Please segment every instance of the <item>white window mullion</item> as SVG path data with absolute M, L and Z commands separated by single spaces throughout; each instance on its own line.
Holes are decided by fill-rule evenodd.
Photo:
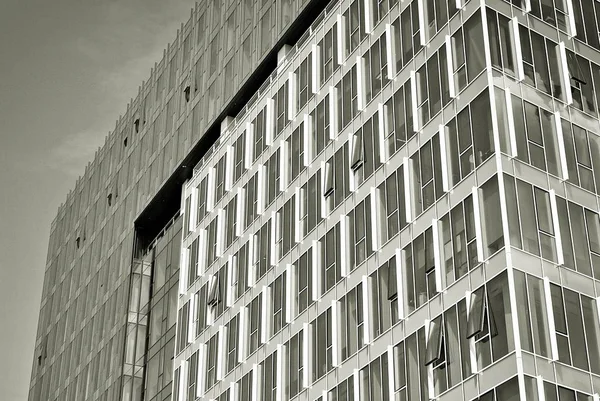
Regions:
M 302 334 L 303 342 L 302 350 L 302 354 L 303 374 L 301 379 L 302 381 L 302 388 L 306 389 L 311 387 L 312 369 L 311 359 L 313 346 L 312 341 L 312 325 L 309 323 L 303 323 Z
M 406 316 L 405 309 L 405 305 L 407 305 L 406 293 L 405 286 L 407 281 L 402 279 L 405 273 L 404 263 L 405 259 L 405 252 L 399 248 L 395 249 L 396 267 L 396 279 L 398 306 L 398 314 L 399 320 L 403 320 Z
M 290 71 L 288 74 L 288 114 L 286 117 L 288 121 L 292 121 L 295 117 L 297 112 L 297 74 Z
M 256 279 L 256 266 L 259 255 L 258 254 L 259 244 L 255 234 L 251 234 L 249 238 L 248 247 L 248 255 L 247 278 L 249 288 L 254 288 Z
M 346 57 L 345 53 L 346 49 L 346 37 L 345 32 L 346 18 L 341 14 L 337 14 L 337 25 L 336 23 L 337 30 L 337 36 L 338 42 L 337 46 L 338 56 L 338 64 L 341 65 L 344 63 Z
M 268 286 L 263 286 L 261 295 L 262 299 L 261 324 L 261 344 L 266 344 L 270 336 L 270 323 L 272 314 L 271 313 L 271 288 Z
M 378 127 L 379 131 L 378 135 L 379 139 L 379 163 L 384 164 L 389 160 L 389 156 L 388 151 L 386 144 L 386 136 L 389 131 L 389 127 L 390 121 L 388 121 L 387 112 L 388 106 L 382 103 L 378 103 Z
M 288 189 L 289 179 L 289 165 L 290 167 L 289 157 L 290 151 L 289 142 L 285 140 L 280 140 L 280 155 L 279 160 L 280 162 L 279 171 L 280 178 L 279 183 L 279 191 L 284 192 Z
M 252 369 L 252 388 L 251 401 L 259 401 L 261 400 L 261 396 L 260 387 L 261 387 L 260 366 L 259 364 L 253 364 Z
M 513 56 L 516 67 L 516 77 L 518 81 L 522 81 L 525 77 L 521 43 L 519 27 L 518 21 L 517 17 L 513 17 L 509 22 L 509 28 L 510 38 L 512 46 L 513 52 Z
M 323 268 L 321 265 L 321 243 L 317 240 L 313 240 L 312 247 L 312 300 L 316 301 L 320 300 L 321 292 L 321 269 Z
M 244 165 L 245 169 L 250 169 L 252 166 L 253 157 L 254 141 L 254 126 L 252 123 L 248 122 L 246 125 L 245 149 L 245 156 Z
M 364 3 L 363 10 L 364 8 L 364 21 L 365 33 L 367 34 L 371 34 L 373 30 L 373 19 L 372 0 L 362 0 Z
M 422 46 L 425 46 L 427 42 L 427 35 L 429 27 L 428 27 L 426 22 L 427 20 L 427 10 L 425 6 L 424 0 L 417 0 L 418 13 L 419 31 L 419 35 Z
M 211 212 L 213 210 L 214 206 L 215 179 L 216 175 L 216 169 L 213 167 L 209 169 L 208 176 L 206 200 L 206 206 L 207 212 Z
M 225 346 L 225 340 L 227 337 L 227 328 L 221 324 L 218 329 L 217 346 L 217 356 L 216 373 L 216 377 L 217 381 L 221 381 L 224 377 L 225 369 L 224 362 L 227 358 Z
M 205 257 L 207 249 L 207 231 L 208 230 L 204 229 L 199 230 L 198 243 L 198 254 L 197 256 L 198 260 L 196 273 L 196 277 L 200 276 L 204 273 L 203 268 L 204 263 L 201 263 L 201 258 Z
M 301 217 L 303 214 L 301 213 L 302 203 L 302 188 L 296 186 L 294 196 L 294 243 L 301 243 L 303 238 Z
M 332 300 L 331 306 L 332 330 L 332 367 L 338 367 L 341 362 L 340 358 L 341 356 L 341 352 L 339 338 L 341 338 L 342 333 L 341 332 L 341 303 L 336 300 Z
M 362 297 L 363 319 L 363 339 L 365 344 L 371 344 L 371 316 L 370 312 L 373 306 L 372 299 L 372 287 L 371 289 L 372 280 L 369 276 L 363 275 L 362 278 Z
M 295 295 L 297 286 L 296 282 L 296 266 L 292 264 L 287 264 L 286 267 L 285 299 L 286 303 L 285 316 L 285 322 L 289 324 L 293 322 L 294 320 L 296 308 L 296 297 Z
M 276 265 L 280 255 L 280 250 L 282 230 L 281 225 L 281 214 L 273 210 L 270 221 L 271 227 L 271 241 L 269 255 L 269 265 L 274 266 Z
M 340 112 L 338 109 L 338 89 L 334 86 L 329 86 L 329 112 L 330 110 L 329 117 L 330 139 L 334 140 L 338 133 L 338 113 Z
M 188 282 L 188 273 L 186 268 L 181 268 L 179 274 L 179 295 L 185 294 L 188 286 L 187 280 Z M 188 247 L 182 247 L 180 261 L 181 266 L 188 266 L 190 262 L 189 259 L 191 253 Z
M 412 115 L 413 123 L 413 131 L 416 132 L 420 131 L 418 108 L 418 84 L 416 75 L 416 71 L 412 70 L 414 71 L 410 71 L 410 76 L 411 98 Z
M 227 307 L 232 307 L 234 303 L 234 296 L 233 291 L 234 285 L 233 281 L 234 271 L 236 265 L 236 261 L 237 257 L 233 255 L 228 255 L 227 266 L 227 285 L 225 290 L 226 292 L 226 296 L 225 298 Z M 239 276 L 238 279 L 239 281 Z
M 274 110 L 275 108 L 274 99 L 268 98 L 266 102 L 265 125 L 265 141 L 267 146 L 272 146 L 273 144 L 275 128 L 275 114 Z
M 562 234 L 561 234 L 559 218 L 555 191 L 553 189 L 549 191 L 550 201 L 551 213 L 553 224 L 554 233 L 556 250 L 557 254 L 557 265 L 564 265 L 564 254 L 562 244 Z
M 447 71 L 446 71 L 448 78 L 449 91 L 449 95 L 452 99 L 456 97 L 456 92 L 454 74 L 454 69 L 453 60 L 455 59 L 454 54 L 454 49 L 452 45 L 452 37 L 449 35 L 445 35 L 445 46 L 447 57 Z
M 357 109 L 360 111 L 364 110 L 366 103 L 366 76 L 365 72 L 366 68 L 366 63 L 364 58 L 360 56 L 356 56 L 356 64 L 357 86 Z
M 285 356 L 285 346 L 282 344 L 278 344 L 276 350 L 276 390 L 275 401 L 284 401 L 284 392 L 283 390 L 287 384 L 285 383 L 287 362 Z
M 544 277 L 543 280 L 545 300 L 547 314 L 549 334 L 550 338 L 551 354 L 551 360 L 556 361 L 559 359 L 558 347 L 557 342 L 557 337 L 554 317 L 550 284 L 548 277 Z
M 438 133 L 439 137 L 440 147 L 440 160 L 442 176 L 442 188 L 444 192 L 449 192 L 452 186 L 451 182 L 451 178 L 453 173 L 451 164 L 448 157 L 450 145 L 449 136 L 449 130 L 447 126 L 440 124 Z
M 378 222 L 382 221 L 380 203 L 378 202 L 379 198 L 379 189 L 376 187 L 370 187 L 370 200 L 371 226 L 366 228 L 371 230 L 371 237 L 372 241 L 371 245 L 374 252 L 379 251 L 379 245 L 382 243 L 380 235 L 381 233 L 381 226 Z
M 245 206 L 246 205 L 245 188 L 241 185 L 237 190 L 236 218 L 236 231 L 235 233 L 236 237 L 241 237 L 243 233 L 244 228 Z
M 256 190 L 257 207 L 256 205 L 258 215 L 262 215 L 264 211 L 265 207 L 265 194 L 266 166 L 259 163 L 257 170 L 257 192 Z
M 248 331 L 249 327 L 248 322 L 248 311 L 247 307 L 242 305 L 240 308 L 239 317 L 238 340 L 238 363 L 242 363 L 245 361 L 247 349 L 248 341 Z
M 483 262 L 484 258 L 483 239 L 482 220 L 479 196 L 480 192 L 479 187 L 472 187 L 472 197 L 474 212 L 474 218 L 476 239 L 477 253 L 477 258 L 478 262 Z
M 416 192 L 413 187 L 415 182 L 414 177 L 415 172 L 414 169 L 414 164 L 413 160 L 407 157 L 404 157 L 403 161 L 404 169 L 403 167 L 404 180 L 405 192 L 404 196 L 405 204 L 405 209 L 407 222 L 412 222 L 416 216 L 415 215 L 415 200 Z
M 304 133 L 303 140 L 304 149 L 303 158 L 303 165 L 306 167 L 310 166 L 313 157 L 312 153 L 313 139 L 313 125 L 312 116 L 309 114 L 304 114 L 303 129 Z
M 556 111 L 554 114 L 554 126 L 558 148 L 561 170 L 562 180 L 569 180 L 569 174 L 566 156 L 564 137 L 562 127 L 560 112 Z
M 443 271 L 441 253 L 443 244 L 441 243 L 440 234 L 440 226 L 441 222 L 436 219 L 432 219 L 432 236 L 434 251 L 434 268 L 435 286 L 437 292 L 443 292 L 444 288 L 443 281 Z
M 321 73 L 320 69 L 321 63 L 320 49 L 317 44 L 313 44 L 311 49 L 312 55 L 312 61 L 310 66 L 311 70 L 310 72 L 312 78 L 311 82 L 312 86 L 310 89 L 313 94 L 317 94 L 319 90 Z
M 577 34 L 577 30 L 575 17 L 575 13 L 572 0 L 565 0 L 566 9 L 567 13 L 568 27 L 568 34 L 570 38 L 574 38 Z
M 350 271 L 349 260 L 348 254 L 353 248 L 350 243 L 350 231 L 349 216 L 343 214 L 340 219 L 340 254 L 341 256 L 340 265 L 341 277 L 347 277 Z
M 567 105 L 571 105 L 573 102 L 572 91 L 570 83 L 570 77 L 567 60 L 566 52 L 566 48 L 564 42 L 560 42 L 556 48 L 559 64 L 561 87 L 565 97 L 565 101 Z
M 221 257 L 224 251 L 225 235 L 225 226 L 226 222 L 225 215 L 225 210 L 220 208 L 217 212 L 217 222 L 216 245 L 216 257 Z
M 396 53 L 395 55 L 396 47 L 396 42 L 395 29 L 394 25 L 390 24 L 386 24 L 385 32 L 386 38 L 386 45 L 387 79 L 392 80 L 396 75 Z
M 233 146 L 228 146 L 226 152 L 225 175 L 224 188 L 226 192 L 230 191 L 232 187 L 233 175 L 233 168 L 230 167 L 234 165 L 234 150 Z
M 516 131 L 515 127 L 513 110 L 512 101 L 512 94 L 508 86 L 505 90 L 505 97 L 506 109 L 508 124 L 508 129 L 510 148 L 510 156 L 513 158 L 518 156 L 518 151 L 516 137 Z
M 239 392 L 238 383 L 236 382 L 231 382 L 230 386 L 229 387 L 229 401 L 241 401 L 240 399 Z

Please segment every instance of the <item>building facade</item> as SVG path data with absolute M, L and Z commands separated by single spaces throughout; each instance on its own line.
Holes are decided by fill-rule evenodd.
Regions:
M 450 400 L 598 400 L 600 391 L 600 201 L 600 3 L 586 0 L 460 0 L 214 1 L 197 5 L 191 18 L 89 167 L 53 223 L 29 399 L 301 401 Z

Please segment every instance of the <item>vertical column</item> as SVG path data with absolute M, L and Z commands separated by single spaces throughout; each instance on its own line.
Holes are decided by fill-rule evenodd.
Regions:
M 567 13 L 568 31 L 568 34 L 570 38 L 574 38 L 577 34 L 577 30 L 575 17 L 575 13 L 572 0 L 565 0 L 565 4 Z
M 370 187 L 370 199 L 371 227 L 369 227 L 371 231 L 372 247 L 374 252 L 378 251 L 381 243 L 381 226 L 380 222 L 383 221 L 381 214 L 379 189 L 376 187 Z
M 303 237 L 301 216 L 303 216 L 302 209 L 303 205 L 302 198 L 302 193 L 303 191 L 301 187 L 296 187 L 294 195 L 294 239 L 295 243 L 301 243 Z
M 185 294 L 188 285 L 187 281 L 188 275 L 187 269 L 181 268 L 179 272 L 179 285 L 178 287 L 179 291 L 179 295 Z M 181 266 L 188 266 L 189 264 L 188 258 L 190 253 L 189 248 L 184 247 L 181 251 L 181 258 L 180 262 Z
M 251 401 L 261 401 L 261 370 L 259 364 L 253 364 L 252 371 L 252 388 Z
M 508 87 L 504 89 L 505 93 L 506 110 L 508 123 L 508 129 L 510 148 L 510 156 L 514 158 L 518 156 L 518 151 L 516 137 L 516 131 L 514 122 L 514 118 L 512 102 L 512 93 Z
M 378 123 L 379 151 L 379 163 L 385 164 L 389 159 L 388 149 L 386 145 L 386 136 L 389 132 L 390 121 L 388 121 L 388 115 L 387 110 L 388 106 L 382 103 L 378 103 Z M 392 124 L 395 122 L 391 122 Z
M 418 109 L 417 98 L 418 100 L 418 86 L 416 74 L 416 71 L 412 70 L 410 73 L 411 102 L 413 125 L 413 131 L 417 133 L 420 129 Z
M 227 307 L 232 307 L 234 303 L 234 298 L 232 288 L 233 290 L 233 280 L 234 274 L 238 274 L 235 268 L 236 257 L 233 255 L 228 255 L 227 266 L 227 283 L 225 291 L 226 291 L 226 295 L 225 299 Z
M 214 207 L 214 199 L 216 170 L 214 167 L 210 168 L 208 173 L 207 190 L 206 208 L 208 212 L 212 211 Z
M 412 222 L 416 216 L 415 209 L 415 197 L 416 193 L 414 189 L 414 165 L 413 160 L 407 157 L 404 157 L 403 160 L 404 169 L 403 167 L 404 183 L 405 191 L 404 195 L 405 205 L 405 209 L 407 222 Z
M 189 230 L 192 232 L 196 231 L 197 212 L 198 198 L 198 191 L 196 187 L 192 187 L 190 195 L 191 199 L 191 204 L 189 218 L 188 222 L 189 226 Z
M 197 303 L 198 298 L 196 294 L 193 294 L 189 302 L 188 325 L 188 330 L 186 334 L 186 344 L 189 344 L 193 342 L 195 334 L 195 322 L 196 310 L 198 306 Z
M 262 215 L 264 211 L 265 205 L 265 192 L 266 170 L 266 166 L 259 163 L 257 170 L 257 191 L 256 195 L 257 199 L 257 214 Z
M 440 152 L 442 179 L 442 187 L 444 192 L 449 192 L 452 186 L 451 176 L 453 172 L 451 163 L 449 163 L 448 156 L 450 147 L 449 134 L 449 130 L 447 126 L 440 124 L 438 129 L 438 133 L 440 144 Z
M 219 257 L 223 255 L 224 249 L 226 224 L 225 213 L 224 209 L 218 209 L 217 214 L 217 224 L 216 247 L 216 256 Z
M 480 210 L 480 201 L 479 197 L 480 191 L 478 187 L 472 187 L 472 196 L 474 212 L 474 218 L 476 239 L 477 253 L 477 259 L 480 263 L 484 261 L 484 254 L 482 232 L 482 224 Z
M 197 256 L 198 260 L 196 273 L 196 277 L 200 276 L 204 273 L 203 268 L 204 263 L 200 260 L 206 255 L 207 241 L 207 233 L 206 229 L 200 229 L 198 239 L 198 254 Z M 191 261 L 194 262 L 196 261 Z
M 281 238 L 282 234 L 281 223 L 281 216 L 279 212 L 273 211 L 271 215 L 270 223 L 271 225 L 271 241 L 269 253 L 269 261 L 271 267 L 276 265 L 280 255 Z
M 427 42 L 428 38 L 428 27 L 426 22 L 427 20 L 427 10 L 425 6 L 424 0 L 417 0 L 418 12 L 419 31 L 419 35 L 421 43 L 421 45 L 425 46 Z
M 303 345 L 302 350 L 302 366 L 303 364 L 302 387 L 305 388 L 310 388 L 312 375 L 311 352 L 313 348 L 312 339 L 312 325 L 309 323 L 303 323 L 302 336 L 302 341 Z
M 284 392 L 283 390 L 286 384 L 285 381 L 285 375 L 287 364 L 285 356 L 285 346 L 281 344 L 278 344 L 276 350 L 276 390 L 275 401 L 284 401 Z
M 196 390 L 196 397 L 203 397 L 206 389 L 206 384 L 205 375 L 201 374 L 206 371 L 207 348 L 205 343 L 200 343 L 198 350 L 198 374 L 196 382 L 197 383 Z
M 449 94 L 451 98 L 456 98 L 456 92 L 454 74 L 454 63 L 455 57 L 452 44 L 452 39 L 450 35 L 445 35 L 445 46 L 447 57 L 447 71 L 449 90 Z
M 434 272 L 436 291 L 441 293 L 444 289 L 443 276 L 443 270 L 441 256 L 441 252 L 443 244 L 440 238 L 440 228 L 441 222 L 437 219 L 432 219 L 432 232 L 434 252 Z

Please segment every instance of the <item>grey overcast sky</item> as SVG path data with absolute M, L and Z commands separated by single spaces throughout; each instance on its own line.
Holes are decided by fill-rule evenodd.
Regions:
M 50 225 L 58 208 L 109 131 L 113 129 L 116 119 L 125 111 L 128 100 L 136 96 L 139 84 L 149 77 L 150 68 L 161 58 L 163 49 L 173 40 L 181 23 L 187 20 L 195 2 L 191 0 L 0 0 L 0 400 L 19 401 L 27 398 Z

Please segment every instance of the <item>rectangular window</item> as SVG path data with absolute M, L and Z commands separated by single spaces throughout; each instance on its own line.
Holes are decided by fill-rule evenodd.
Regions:
M 435 267 L 434 261 L 433 238 L 432 228 L 430 227 L 425 232 L 414 239 L 413 242 L 403 249 L 405 256 L 406 275 L 407 303 L 409 313 L 423 305 L 437 294 L 434 271 Z
M 187 395 L 189 400 L 193 400 L 196 396 L 196 392 L 198 371 L 198 352 L 196 352 L 187 360 L 188 366 L 188 381 L 187 379 L 188 387 Z
M 206 259 L 205 272 L 217 258 L 216 254 L 217 246 L 217 237 L 218 215 L 209 223 L 207 230 L 206 253 Z
M 360 370 L 359 375 L 360 380 L 359 383 L 360 394 L 359 399 L 364 400 L 374 400 L 389 401 L 389 395 L 387 389 L 389 388 L 388 379 L 388 362 L 387 353 L 384 353 L 372 361 L 366 366 Z
M 232 182 L 235 183 L 241 178 L 241 176 L 245 170 L 245 154 L 246 150 L 245 148 L 246 140 L 245 142 L 246 132 L 244 131 L 237 139 L 234 144 L 234 155 L 233 178 Z
M 234 267 L 232 272 L 233 276 L 231 281 L 234 289 L 234 298 L 236 301 L 247 291 L 248 287 L 248 273 L 247 268 L 249 261 L 248 255 L 249 249 L 249 242 L 247 242 L 239 249 L 234 258 Z
M 266 166 L 267 176 L 265 190 L 266 205 L 269 206 L 275 199 L 279 195 L 280 191 L 280 174 L 281 170 L 280 159 L 280 149 L 277 149 L 267 161 Z
M 374 337 L 377 337 L 385 332 L 394 325 L 399 322 L 398 309 L 397 269 L 396 264 L 396 257 L 391 258 L 370 275 L 373 285 L 373 317 Z
M 198 194 L 197 224 L 199 224 L 207 214 L 207 206 L 206 202 L 207 196 L 207 191 L 208 177 L 204 177 L 200 182 L 197 188 Z
M 329 166 L 331 173 L 333 189 L 333 195 L 327 197 L 328 203 L 328 210 L 331 211 L 341 204 L 346 197 L 350 195 L 349 180 L 350 164 L 350 160 L 348 152 L 348 141 L 343 146 L 338 149 L 334 155 L 328 160 L 327 165 Z
M 282 87 L 278 91 L 275 96 L 274 100 L 275 108 L 275 119 L 276 117 L 275 126 L 275 138 L 280 134 L 287 125 L 289 121 L 288 116 L 288 107 L 289 109 L 288 100 L 288 82 L 286 81 Z
M 238 315 L 235 315 L 227 324 L 227 348 L 226 371 L 227 373 L 231 372 L 238 364 L 238 346 L 239 338 Z M 196 399 L 193 397 L 188 399 L 191 400 Z
M 383 234 L 382 239 L 384 243 L 393 237 L 407 225 L 406 211 L 404 195 L 405 193 L 403 165 L 398 170 L 394 172 L 382 182 L 378 188 L 379 189 L 383 223 L 381 229 Z
M 352 270 L 365 261 L 373 252 L 372 242 L 371 217 L 371 200 L 369 195 L 363 200 L 348 215 L 349 219 L 350 249 L 350 268 Z
M 360 284 L 348 292 L 345 296 L 340 299 L 340 317 L 341 325 L 340 329 L 341 361 L 344 361 L 355 353 L 364 346 L 363 307 L 362 299 L 363 295 L 362 284 Z
M 255 234 L 254 237 L 254 245 L 255 249 L 253 253 L 255 258 L 254 262 L 254 266 L 256 274 L 256 281 L 263 277 L 271 268 L 270 254 L 271 250 L 271 223 L 269 219 Z
M 338 54 L 337 45 L 338 47 L 337 28 L 335 24 L 325 35 L 323 39 L 319 42 L 319 46 L 321 59 L 321 79 L 320 86 L 322 87 L 330 78 L 338 67 Z
M 285 394 L 287 395 L 287 399 L 291 399 L 301 392 L 303 388 L 302 381 L 304 368 L 303 363 L 303 332 L 301 331 L 293 336 L 285 345 L 287 366 L 285 366 L 287 379 L 286 382 L 286 389 Z
M 357 71 L 357 66 L 355 65 L 346 73 L 340 82 L 336 85 L 338 97 L 337 101 L 338 103 L 338 128 L 343 129 L 358 113 L 358 94 Z
M 303 233 L 305 237 L 322 221 L 322 215 L 321 211 L 322 197 L 321 170 L 319 170 L 303 185 L 302 189 L 303 199 L 301 211 L 301 219 L 303 226 Z
M 596 171 L 600 171 L 600 155 L 599 146 L 600 140 L 597 136 L 582 128 L 563 119 L 561 124 L 564 141 L 567 165 L 569 176 L 568 181 L 589 191 L 596 193 L 600 193 L 600 174 L 594 173 Z
M 253 163 L 262 155 L 263 151 L 267 148 L 266 139 L 266 111 L 264 107 L 258 114 L 253 123 L 254 130 L 253 134 L 254 138 L 254 147 L 253 152 L 254 158 Z
M 304 128 L 302 122 L 291 134 L 286 141 L 288 144 L 289 153 L 288 168 L 289 168 L 288 183 L 292 183 L 297 178 L 299 174 L 305 170 L 304 161 Z
M 207 352 L 206 361 L 205 381 L 207 390 L 211 388 L 215 384 L 217 380 L 216 376 L 217 360 L 219 356 L 218 353 L 218 334 L 213 335 L 206 344 L 206 348 Z
M 236 216 L 237 208 L 237 194 L 231 200 L 225 207 L 225 219 L 227 223 L 225 227 L 226 234 L 225 239 L 225 249 L 227 249 L 233 242 L 236 237 L 236 228 L 237 220 Z
M 419 51 L 422 45 L 420 42 L 420 27 L 419 22 L 418 7 L 416 2 L 412 2 L 404 10 L 399 17 L 391 24 L 394 28 L 395 36 L 396 71 L 399 72 L 412 60 L 414 55 Z
M 297 110 L 300 111 L 307 103 L 313 96 L 312 89 L 312 53 L 309 53 L 308 57 L 301 62 L 300 66 L 296 69 L 295 73 L 297 80 Z
M 355 172 L 357 185 L 358 186 L 367 179 L 381 166 L 379 148 L 379 119 L 378 114 L 374 114 L 355 134 L 355 143 L 353 143 L 353 150 L 352 167 Z M 358 149 L 358 154 L 356 153 Z
M 226 155 L 223 155 L 216 165 L 215 170 L 215 192 L 214 203 L 215 205 L 220 201 L 223 196 L 225 192 L 225 185 L 226 167 L 227 169 L 226 162 Z
M 366 69 L 365 73 L 366 87 L 366 102 L 368 103 L 379 94 L 388 81 L 387 76 L 387 51 L 386 36 L 385 32 L 379 39 L 375 41 L 369 50 L 364 54 Z
M 250 318 L 249 322 L 248 355 L 253 354 L 260 345 L 261 337 L 261 330 L 262 308 L 262 298 L 261 293 L 250 302 L 247 308 L 248 308 Z
M 188 262 L 188 279 L 187 277 L 188 289 L 195 281 L 197 276 L 199 256 L 198 252 L 199 248 L 199 240 L 197 237 L 188 248 L 189 261 Z
M 332 331 L 331 308 L 329 308 L 315 319 L 311 323 L 313 334 L 313 339 L 312 360 L 314 364 L 312 372 L 312 382 L 316 381 L 322 377 L 333 368 L 332 363 Z
M 195 295 L 197 296 L 198 300 L 195 311 L 196 313 L 195 317 L 196 321 L 196 334 L 195 332 L 196 337 L 207 327 L 206 316 L 207 308 L 202 306 L 207 304 L 207 294 L 208 288 L 206 284 L 201 287 L 199 291 L 197 291 Z
M 354 0 L 351 4 L 348 10 L 344 13 L 346 32 L 345 31 L 346 39 L 346 56 L 350 55 L 358 46 L 366 36 L 365 29 L 365 18 L 364 1 L 358 0 Z
M 261 383 L 261 396 L 262 401 L 276 401 L 277 385 L 277 352 L 274 352 L 266 358 L 261 363 L 262 376 Z
M 276 334 L 287 324 L 285 319 L 286 301 L 286 272 L 285 272 L 277 278 L 270 286 L 272 299 L 272 312 L 271 321 L 272 335 Z
M 312 158 L 315 159 L 331 141 L 330 134 L 330 120 L 329 99 L 329 95 L 326 95 L 311 114 L 313 124 L 312 131 Z
M 259 171 L 250 178 L 244 188 L 245 200 L 246 204 L 245 207 L 245 229 L 249 227 L 252 222 L 257 218 L 258 214 L 257 206 L 258 198 L 258 177 Z
M 387 132 L 384 133 L 387 150 L 390 157 L 403 147 L 405 143 L 415 135 L 413 127 L 411 91 L 408 83 L 399 88 L 389 100 L 385 103 L 386 111 Z
M 423 145 L 416 153 L 411 156 L 414 166 L 416 193 L 416 216 L 426 210 L 438 199 L 444 194 L 442 186 L 441 171 L 441 160 L 438 133 L 432 139 Z
M 313 277 L 312 254 L 313 250 L 310 248 L 295 262 L 295 273 L 296 275 L 295 280 L 296 286 L 295 293 L 296 299 L 297 315 L 299 315 L 305 311 L 309 306 L 313 304 L 312 295 L 313 288 L 312 283 Z
M 341 278 L 341 248 L 340 227 L 339 223 L 334 227 L 332 228 L 320 239 L 322 252 L 321 253 L 321 264 L 322 268 L 321 275 L 321 281 L 323 290 L 323 294 L 332 288 Z
M 282 259 L 292 248 L 295 244 L 294 236 L 295 234 L 295 221 L 294 217 L 295 209 L 295 198 L 291 197 L 278 212 L 278 228 L 277 239 L 279 259 Z

